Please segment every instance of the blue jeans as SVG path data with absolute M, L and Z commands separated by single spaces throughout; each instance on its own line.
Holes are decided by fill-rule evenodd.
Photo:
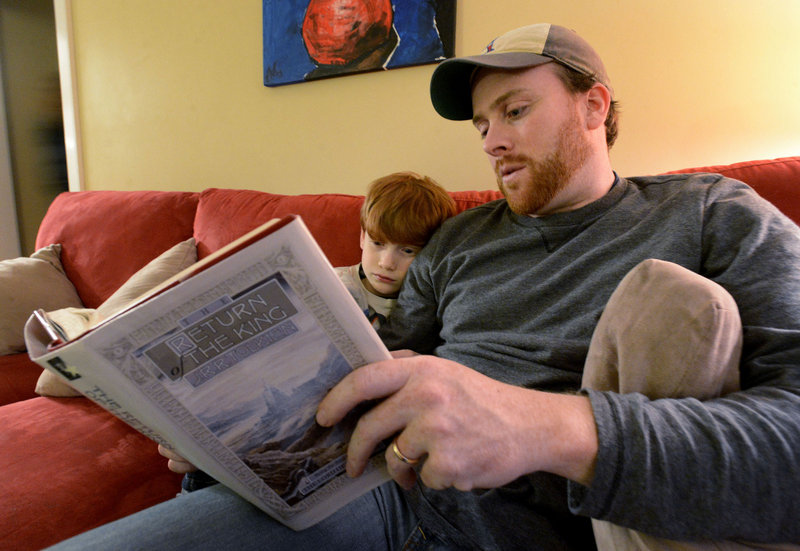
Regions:
M 442 551 L 451 549 L 419 527 L 418 521 L 396 484 L 388 482 L 354 501 L 314 526 L 298 532 L 282 525 L 220 484 L 180 495 L 173 499 L 60 543 L 50 549 L 62 551 L 106 549 L 123 550 L 191 550 L 214 549 L 303 551 L 307 550 L 378 551 Z

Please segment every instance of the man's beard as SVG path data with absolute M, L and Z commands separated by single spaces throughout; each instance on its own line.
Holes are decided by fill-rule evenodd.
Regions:
M 568 184 L 573 175 L 583 166 L 589 156 L 590 148 L 588 142 L 580 132 L 577 114 L 574 115 L 561 126 L 557 150 L 539 162 L 524 155 L 509 156 L 495 167 L 498 185 L 508 202 L 510 208 L 517 214 L 528 215 L 536 214 L 553 200 Z M 526 182 L 517 185 L 517 193 L 510 193 L 503 182 L 501 172 L 502 166 L 516 163 L 524 163 L 530 175 L 530 179 Z

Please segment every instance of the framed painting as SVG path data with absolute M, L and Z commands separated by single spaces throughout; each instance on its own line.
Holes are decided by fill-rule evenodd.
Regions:
M 276 86 L 370 71 L 384 70 L 438 62 L 454 55 L 456 0 L 263 0 L 263 81 L 265 86 Z

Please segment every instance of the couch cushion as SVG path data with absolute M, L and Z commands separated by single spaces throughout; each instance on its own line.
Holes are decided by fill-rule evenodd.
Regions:
M 37 247 L 58 242 L 63 246 L 61 258 L 66 274 L 75 286 L 84 305 L 90 308 L 96 308 L 137 271 L 154 258 L 177 243 L 192 237 L 195 211 L 200 194 L 188 192 L 141 191 L 88 191 L 84 192 L 66 192 L 56 197 L 43 220 L 37 236 Z
M 293 196 L 246 190 L 212 189 L 202 191 L 197 211 L 194 236 L 197 243 L 198 258 L 202 258 L 251 230 L 273 218 L 294 214 L 300 215 L 332 264 L 336 266 L 351 265 L 360 261 L 359 234 L 359 211 L 364 197 L 343 194 L 299 195 Z
M 58 308 L 82 306 L 81 301 L 73 285 L 65 274 L 59 259 L 61 248 L 60 244 L 52 244 L 38 250 L 31 256 L 0 261 L 0 355 L 17 353 L 26 350 L 23 335 L 24 324 L 35 309 L 51 310 Z
M 35 397 L 34 389 L 37 381 L 43 371 L 41 367 L 30 359 L 27 353 L 20 353 L 0 357 L 0 406 Z
M 502 193 L 498 190 L 484 190 L 482 191 L 461 191 L 449 192 L 456 204 L 457 212 L 460 212 L 503 197 Z
M 2 509 L 0 516 L 0 547 L 18 550 L 40 549 L 68 537 L 127 515 L 175 496 L 180 489 L 181 476 L 169 471 L 164 458 L 157 454 L 157 445 L 87 399 L 44 398 L 40 397 L 0 407 L 0 472 L 4 473 Z
M 763 197 L 771 202 L 796 223 L 800 224 L 800 167 L 800 156 L 766 160 L 761 160 L 742 162 L 732 164 L 690 168 L 669 172 L 673 173 L 696 172 L 707 172 L 718 173 L 744 182 L 751 186 Z

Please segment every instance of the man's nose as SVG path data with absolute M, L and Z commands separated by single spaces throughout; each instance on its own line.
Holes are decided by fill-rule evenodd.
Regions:
M 498 156 L 509 152 L 513 146 L 508 131 L 501 125 L 496 125 L 489 126 L 483 141 L 483 148 L 486 154 L 490 156 Z

